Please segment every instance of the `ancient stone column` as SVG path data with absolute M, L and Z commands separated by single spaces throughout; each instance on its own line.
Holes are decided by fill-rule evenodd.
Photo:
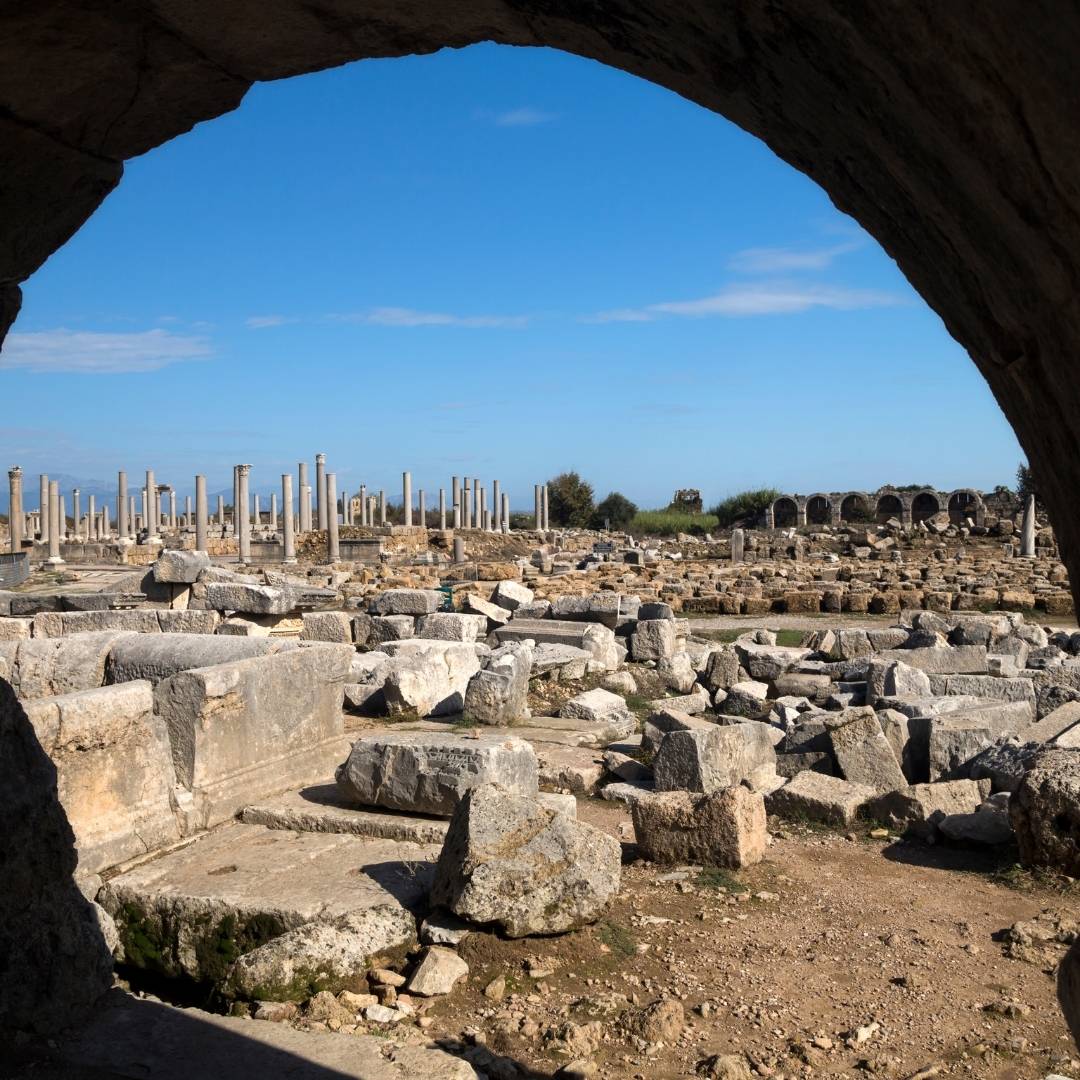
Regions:
M 424 490 L 420 489 L 418 493 L 418 522 L 420 527 L 426 529 L 427 525 L 426 512 L 426 500 Z
M 87 531 L 86 540 L 93 541 L 98 539 L 97 532 L 96 509 L 96 499 L 94 495 L 88 495 L 87 525 Z
M 60 555 L 60 543 L 62 532 L 62 526 L 60 518 L 61 510 L 59 486 L 57 481 L 48 481 L 47 512 L 49 521 L 48 528 L 48 564 L 53 565 L 63 565 L 64 561 Z
M 467 530 L 472 528 L 472 492 L 468 478 L 464 479 L 462 494 L 463 503 L 462 518 L 462 528 Z
M 501 531 L 505 534 L 510 533 L 510 506 L 508 494 L 504 493 L 501 498 L 501 504 L 502 520 Z
M 18 552 L 22 549 L 23 534 L 25 525 L 23 508 L 22 487 L 22 469 L 18 466 L 14 466 L 8 470 L 9 484 L 9 547 L 11 552 Z
M 732 530 L 731 539 L 731 559 L 733 564 L 738 564 L 744 562 L 745 540 L 745 531 L 741 528 L 736 528 Z
M 327 496 L 326 487 L 325 454 L 319 452 L 316 456 L 316 474 L 315 493 L 317 513 L 317 528 L 324 531 L 327 527 Z
M 294 524 L 293 511 L 292 476 L 288 472 L 281 475 L 282 487 L 282 529 L 284 556 L 283 561 L 288 564 L 296 563 Z
M 127 479 L 125 471 L 121 470 L 118 473 L 118 481 L 116 510 L 118 539 L 123 540 L 128 537 L 129 524 L 127 509 Z
M 278 528 L 278 516 L 277 493 L 271 491 L 270 500 L 270 520 L 269 522 L 271 531 L 276 533 Z
M 110 539 L 110 523 L 108 503 L 103 503 L 101 514 L 101 526 L 99 534 L 100 540 L 107 541 Z
M 72 509 L 74 525 L 74 539 L 78 541 L 82 539 L 81 512 L 81 493 L 79 487 L 72 488 Z M 86 538 L 89 539 L 89 523 L 87 523 L 87 534 Z
M 327 563 L 334 564 L 340 561 L 339 546 L 339 535 L 336 486 L 336 474 L 330 472 L 325 475 L 326 491 L 325 507 L 327 514 Z
M 313 515 L 312 514 L 312 490 L 310 485 L 305 485 L 301 490 L 301 497 L 300 516 L 307 524 L 307 529 L 302 531 L 312 532 Z
M 459 479 L 456 475 L 451 477 L 451 495 L 452 517 L 453 527 L 457 529 L 461 528 L 461 507 Z
M 534 511 L 535 527 L 537 531 L 542 530 L 543 526 L 542 491 L 542 487 L 539 483 L 534 486 Z
M 193 526 L 193 514 L 192 497 L 188 494 L 185 498 L 185 508 L 183 520 L 184 528 L 189 529 Z
M 462 564 L 465 560 L 465 543 L 463 538 L 459 537 L 455 537 L 453 544 L 453 560 L 455 564 Z
M 387 526 L 387 506 L 385 490 L 380 490 L 379 495 L 379 504 L 380 526 Z
M 195 476 L 195 529 L 196 533 L 195 546 L 197 551 L 208 551 L 208 507 L 205 475 L 199 474 Z
M 542 512 L 543 528 L 547 532 L 550 528 L 549 505 L 549 488 L 547 484 L 542 485 Z
M 501 531 L 501 508 L 502 504 L 500 488 L 500 482 L 494 479 L 492 491 L 492 518 L 494 531 Z
M 147 469 L 145 481 L 146 485 L 143 513 L 145 527 L 151 543 L 157 535 L 157 522 L 154 507 L 156 492 L 154 473 L 152 469 Z
M 169 526 L 171 530 L 175 532 L 178 528 L 177 497 L 176 489 L 169 487 Z
M 299 500 L 298 517 L 299 521 L 298 526 L 300 532 L 310 532 L 310 508 L 305 516 L 304 497 L 305 490 L 309 490 L 308 473 L 308 467 L 305 461 L 298 464 L 297 492 Z
M 63 543 L 69 539 L 68 530 L 66 508 L 66 501 L 62 491 L 58 489 L 58 517 L 60 538 L 60 542 Z
M 261 526 L 261 518 L 260 499 L 257 493 L 253 497 L 253 513 L 252 520 L 255 527 L 258 528 Z
M 39 499 L 40 517 L 39 538 L 42 543 L 48 543 L 49 535 L 50 508 L 49 497 L 49 480 L 47 474 L 40 474 L 39 479 Z
M 223 533 L 224 533 L 225 523 L 225 510 L 224 495 L 217 495 L 217 522 Z
M 474 477 L 472 483 L 472 495 L 473 527 L 477 529 L 483 529 L 483 522 L 482 511 L 484 504 L 483 491 L 483 487 L 479 478 Z
M 1022 520 L 1020 558 L 1035 558 L 1036 552 L 1035 542 L 1036 530 L 1036 504 L 1034 495 L 1029 495 L 1025 506 Z
M 366 484 L 361 484 L 360 489 L 361 517 L 360 523 L 361 527 L 368 527 L 370 523 L 367 491 Z
M 136 501 L 134 495 L 128 495 L 128 510 L 129 536 L 137 530 L 136 513 L 135 507 Z
M 445 488 L 439 487 L 439 493 L 438 506 L 439 508 L 440 530 L 445 531 L 447 526 L 446 497 Z
M 234 513 L 234 519 L 238 525 L 239 560 L 242 564 L 250 561 L 250 545 L 251 535 L 250 520 L 248 511 L 249 503 L 249 484 L 250 464 L 242 464 L 236 466 L 238 481 L 238 515 Z
M 411 473 L 407 471 L 403 473 L 402 483 L 403 499 L 403 522 L 406 527 L 411 527 L 413 522 L 412 503 Z

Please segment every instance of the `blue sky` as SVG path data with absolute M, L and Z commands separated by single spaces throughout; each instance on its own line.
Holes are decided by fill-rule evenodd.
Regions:
M 575 467 L 603 494 L 617 488 L 644 506 L 664 505 L 676 487 L 699 486 L 708 502 L 752 485 L 799 491 L 873 488 L 887 482 L 988 488 L 1011 480 L 1022 452 L 980 375 L 886 255 L 811 182 L 730 123 L 660 88 L 595 63 L 547 50 L 481 46 L 424 57 L 369 62 L 254 88 L 239 109 L 129 163 L 122 184 L 81 231 L 26 284 L 24 310 L 0 357 L 6 456 L 26 469 L 108 480 L 119 466 L 188 488 L 195 472 L 207 473 L 211 490 L 228 487 L 232 463 L 253 462 L 253 487 L 269 491 L 283 471 L 323 450 L 343 486 L 399 489 L 401 469 L 412 468 L 415 486 L 434 491 L 452 472 L 501 479 L 519 510 L 531 505 L 532 484 Z

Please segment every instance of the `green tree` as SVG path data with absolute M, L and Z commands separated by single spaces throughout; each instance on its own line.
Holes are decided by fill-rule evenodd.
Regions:
M 731 527 L 741 521 L 753 520 L 762 516 L 767 508 L 782 494 L 776 489 L 768 488 L 741 492 L 728 497 L 715 506 L 710 512 L 717 517 L 719 526 L 725 528 Z
M 590 525 L 596 529 L 603 529 L 607 520 L 612 530 L 621 531 L 626 530 L 638 511 L 638 507 L 630 500 L 619 492 L 612 492 L 597 505 L 593 513 Z
M 1029 464 L 1022 462 L 1017 466 L 1016 479 L 1016 494 L 1020 501 L 1022 506 L 1026 504 L 1029 495 L 1035 495 L 1037 504 L 1041 504 L 1035 478 Z
M 592 486 L 584 481 L 576 471 L 562 473 L 548 481 L 549 515 L 553 524 L 560 526 L 587 527 L 594 509 L 594 496 Z

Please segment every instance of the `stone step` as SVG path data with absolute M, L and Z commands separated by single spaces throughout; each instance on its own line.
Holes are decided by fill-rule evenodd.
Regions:
M 478 1074 L 464 1061 L 440 1050 L 416 1046 L 395 1046 L 377 1037 L 296 1030 L 284 1024 L 222 1016 L 135 998 L 117 991 L 58 1051 L 73 1070 L 99 1069 L 117 1077 L 163 1080 L 262 1080 L 269 1077 L 287 1077 L 293 1080 L 403 1080 L 421 1076 L 428 1080 L 476 1080 Z
M 219 981 L 237 956 L 292 928 L 311 922 L 334 923 L 346 917 L 381 908 L 412 910 L 422 905 L 428 893 L 441 845 L 371 838 L 344 833 L 288 832 L 257 825 L 234 823 L 218 828 L 193 844 L 114 877 L 102 887 L 97 899 L 116 920 L 126 962 L 172 977 L 186 976 L 199 981 Z
M 358 836 L 424 844 L 443 844 L 448 826 L 448 820 L 377 808 L 360 808 L 343 795 L 335 781 L 329 781 L 267 799 L 243 808 L 239 817 L 244 823 L 264 826 L 268 828 L 317 833 L 346 833 Z

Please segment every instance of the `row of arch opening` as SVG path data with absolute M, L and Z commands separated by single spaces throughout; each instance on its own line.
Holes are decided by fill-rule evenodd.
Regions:
M 971 489 L 960 489 L 947 493 L 926 489 L 912 492 L 888 491 L 875 493 L 851 492 L 844 494 L 830 494 L 818 493 L 807 496 L 782 495 L 773 502 L 771 509 L 772 526 L 776 528 L 793 527 L 801 525 L 852 524 L 883 524 L 894 519 L 905 525 L 914 525 L 932 518 L 941 513 L 947 513 L 951 524 L 962 525 L 969 521 L 977 525 L 984 524 L 985 507 L 981 494 Z

